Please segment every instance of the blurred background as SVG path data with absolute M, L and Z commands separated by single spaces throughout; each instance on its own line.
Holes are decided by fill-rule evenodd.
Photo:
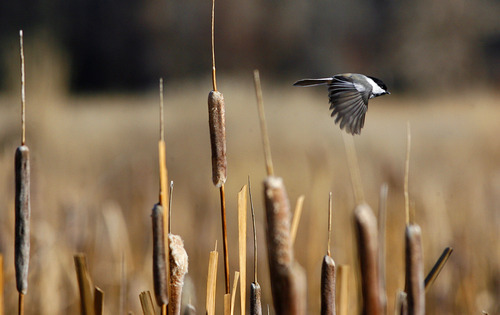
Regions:
M 319 313 L 319 277 L 321 260 L 326 251 L 328 192 L 333 191 L 333 257 L 337 263 L 356 267 L 351 215 L 354 204 L 341 133 L 329 116 L 326 88 L 300 89 L 290 85 L 303 77 L 322 77 L 344 72 L 359 72 L 382 79 L 393 94 L 372 100 L 362 135 L 354 137 L 367 201 L 377 213 L 378 192 L 383 182 L 389 183 L 387 289 L 391 314 L 397 290 L 404 287 L 404 217 L 403 186 L 407 121 L 411 124 L 410 198 L 423 234 L 426 273 L 447 245 L 456 249 L 447 265 L 427 295 L 427 313 L 462 314 L 500 313 L 500 161 L 499 123 L 500 51 L 500 2 L 491 0 L 397 1 L 267 1 L 217 0 L 215 32 L 218 87 L 226 98 L 228 162 L 227 197 L 231 275 L 237 268 L 237 231 L 236 194 L 251 175 L 259 242 L 259 281 L 264 289 L 264 305 L 271 303 L 265 244 L 262 187 L 265 171 L 251 71 L 260 69 L 276 173 L 284 178 L 292 208 L 300 194 L 306 196 L 296 249 L 297 261 L 307 269 L 309 314 Z M 142 290 L 152 290 L 150 211 L 157 200 L 158 78 L 165 78 L 167 164 L 174 187 L 172 231 L 182 236 L 191 262 L 184 297 L 204 313 L 208 253 L 221 238 L 218 190 L 212 186 L 206 97 L 211 89 L 210 1 L 25 1 L 0 1 L 0 249 L 4 256 L 6 314 L 14 314 L 17 300 L 13 266 L 14 152 L 20 141 L 20 97 L 19 30 L 24 29 L 26 62 L 27 142 L 32 154 L 32 242 L 29 291 L 26 297 L 27 312 L 39 314 L 66 314 L 78 312 L 79 300 L 72 255 L 85 251 L 95 284 L 104 289 L 107 314 L 141 313 L 138 295 Z M 218 313 L 222 313 L 223 265 L 219 259 Z M 351 311 L 358 308 L 356 274 L 352 275 Z M 247 268 L 252 267 L 250 250 Z

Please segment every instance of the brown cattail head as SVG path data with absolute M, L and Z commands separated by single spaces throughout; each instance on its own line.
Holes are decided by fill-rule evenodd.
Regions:
M 163 208 L 160 204 L 156 204 L 153 209 L 152 212 L 153 240 L 153 278 L 155 297 L 156 301 L 159 306 L 168 304 L 167 278 L 166 267 L 165 244 L 163 217 Z
M 379 315 L 383 313 L 383 300 L 381 297 L 381 287 L 379 279 L 378 254 L 378 243 L 377 222 L 372 210 L 367 204 L 359 204 L 354 211 L 354 216 L 357 240 L 359 258 L 361 273 L 363 304 L 363 309 L 362 314 Z
M 261 294 L 261 288 L 258 282 L 252 282 L 250 288 L 250 315 L 262 315 Z
M 421 230 L 419 226 L 415 224 L 411 224 L 406 227 L 405 239 L 406 241 L 406 288 L 408 308 L 408 315 L 421 315 L 425 314 L 425 291 L 424 284 L 423 261 L 422 245 Z
M 335 263 L 333 259 L 329 255 L 325 255 L 322 263 L 321 276 L 321 315 L 332 315 L 336 314 L 335 311 L 335 288 L 336 282 L 335 267 Z
M 169 257 L 170 261 L 170 289 L 169 314 L 172 315 L 179 315 L 181 310 L 181 300 L 185 274 L 188 272 L 188 256 L 184 248 L 183 242 L 180 236 L 171 234 L 169 234 L 169 247 L 170 253 Z
M 218 91 L 212 90 L 209 94 L 208 101 L 209 121 L 212 161 L 212 179 L 213 183 L 216 187 L 220 187 L 225 183 L 226 179 L 227 160 L 226 159 L 226 143 L 225 120 L 225 107 L 223 94 Z
M 267 241 L 269 268 L 271 276 L 271 285 L 272 293 L 276 314 L 305 314 L 306 310 L 305 289 L 306 284 L 304 271 L 294 260 L 292 243 L 290 235 L 290 221 L 291 217 L 289 201 L 286 192 L 282 179 L 278 177 L 268 176 L 264 182 L 264 190 L 267 225 Z
M 29 148 L 24 145 L 18 147 L 15 153 L 15 261 L 16 283 L 18 292 L 26 295 L 28 287 L 28 277 L 30 246 L 30 172 L 29 153 Z

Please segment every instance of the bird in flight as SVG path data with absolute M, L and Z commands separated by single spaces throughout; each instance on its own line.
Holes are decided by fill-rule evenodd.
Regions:
M 320 85 L 327 85 L 329 94 L 330 110 L 333 110 L 330 116 L 335 117 L 335 124 L 340 123 L 340 128 L 353 135 L 360 134 L 364 125 L 365 115 L 368 109 L 368 103 L 369 99 L 389 93 L 385 84 L 379 79 L 361 74 L 346 73 L 344 74 L 338 74 L 328 78 L 310 79 L 303 79 L 296 82 L 292 85 L 306 87 Z

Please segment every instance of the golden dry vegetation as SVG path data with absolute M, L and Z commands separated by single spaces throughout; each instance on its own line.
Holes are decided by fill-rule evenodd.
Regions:
M 105 291 L 106 314 L 118 314 L 121 305 L 140 315 L 139 292 L 153 289 L 151 269 L 152 242 L 150 212 L 158 197 L 157 159 L 158 121 L 158 99 L 156 91 L 145 95 L 108 95 L 65 97 L 39 92 L 32 94 L 27 86 L 27 145 L 31 148 L 32 188 L 32 241 L 29 289 L 26 299 L 27 314 L 77 314 L 79 299 L 72 255 L 78 252 L 86 252 L 91 273 L 96 284 Z M 423 229 L 425 269 L 426 273 L 447 245 L 455 249 L 447 265 L 427 294 L 428 314 L 479 314 L 483 309 L 492 314 L 500 312 L 500 140 L 498 95 L 483 91 L 443 97 L 416 97 L 392 95 L 372 100 L 363 132 L 355 140 L 366 199 L 376 212 L 380 185 L 386 181 L 389 185 L 387 264 L 389 310 L 391 314 L 396 290 L 404 287 L 404 213 L 403 186 L 407 120 L 411 123 L 412 143 L 409 190 L 417 222 Z M 355 206 L 341 132 L 329 116 L 325 88 L 307 89 L 294 88 L 289 84 L 277 86 L 263 77 L 263 92 L 276 175 L 283 176 L 292 207 L 300 195 L 306 195 L 295 251 L 298 262 L 307 269 L 309 314 L 318 314 L 321 259 L 326 252 L 328 192 L 333 191 L 333 257 L 337 264 L 356 265 L 351 213 Z M 172 232 L 182 236 L 189 258 L 189 279 L 183 296 L 195 304 L 200 314 L 204 312 L 206 277 L 209 252 L 221 238 L 218 190 L 212 186 L 206 98 L 211 86 L 207 80 L 180 84 L 166 82 L 165 122 L 169 179 L 174 181 Z M 237 231 L 236 194 L 251 175 L 259 244 L 259 281 L 263 289 L 263 305 L 271 303 L 265 244 L 262 186 L 265 170 L 253 84 L 249 73 L 244 79 L 221 77 L 218 87 L 225 95 L 227 116 L 228 178 L 226 185 L 231 276 L 237 267 Z M 4 95 L 0 101 L 0 223 L 0 247 L 4 256 L 6 315 L 16 311 L 17 292 L 15 288 L 13 258 L 14 202 L 14 151 L 20 142 L 18 97 Z M 223 264 L 219 254 L 218 314 L 222 312 Z M 356 285 L 352 278 L 351 310 L 357 308 Z M 249 238 L 248 269 L 252 268 L 251 242 Z M 126 284 L 126 295 L 120 295 L 123 280 Z

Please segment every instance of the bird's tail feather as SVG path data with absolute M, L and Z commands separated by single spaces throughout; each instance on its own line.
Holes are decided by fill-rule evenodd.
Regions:
M 293 86 L 313 86 L 327 84 L 331 82 L 332 78 L 331 77 L 329 78 L 309 79 L 303 79 L 298 81 L 293 84 Z

